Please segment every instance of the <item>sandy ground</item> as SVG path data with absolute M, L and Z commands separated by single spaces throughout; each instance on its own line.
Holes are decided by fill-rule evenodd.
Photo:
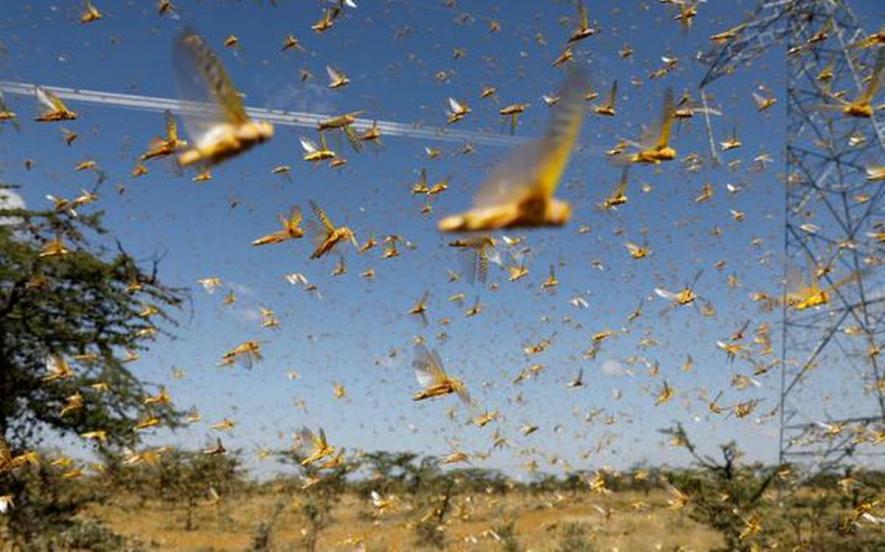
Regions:
M 559 542 L 564 523 L 582 523 L 589 537 L 601 551 L 673 550 L 700 551 L 722 544 L 717 534 L 693 522 L 684 513 L 668 510 L 665 493 L 624 493 L 601 495 L 583 493 L 577 496 L 529 495 L 514 496 L 464 495 L 454 498 L 445 529 L 448 550 L 497 550 L 502 548 L 488 530 L 501 525 L 503 520 L 514 520 L 518 541 L 524 550 L 541 551 L 554 550 Z M 276 503 L 285 500 L 285 506 L 274 527 L 271 540 L 274 550 L 295 550 L 301 539 L 306 520 L 299 512 L 299 500 L 264 494 L 198 507 L 194 517 L 196 529 L 185 531 L 186 512 L 182 509 L 171 509 L 160 503 L 138 504 L 136 500 L 122 499 L 113 504 L 95 506 L 85 515 L 101 520 L 117 532 L 137 538 L 148 547 L 159 550 L 243 550 L 249 547 L 257 525 L 270 517 Z M 376 550 L 403 551 L 420 549 L 413 527 L 420 515 L 405 505 L 377 516 L 369 502 L 354 496 L 346 496 L 334 510 L 332 523 L 320 535 L 317 550 Z M 597 507 L 612 511 L 609 519 Z

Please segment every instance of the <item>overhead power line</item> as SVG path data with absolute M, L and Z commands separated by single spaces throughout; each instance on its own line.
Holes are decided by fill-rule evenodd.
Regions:
M 365 130 L 376 124 L 383 135 L 446 142 L 470 143 L 500 147 L 511 147 L 524 142 L 525 138 L 492 133 L 461 130 L 377 120 L 357 118 L 353 126 L 358 130 Z M 185 115 L 205 112 L 205 105 L 192 102 L 183 102 L 176 99 L 159 97 L 40 85 L 44 89 L 53 93 L 63 100 L 104 105 L 137 110 L 161 112 L 167 110 L 176 114 Z M 252 117 L 279 125 L 315 129 L 319 121 L 330 118 L 335 115 L 251 107 L 246 107 L 247 113 Z M 0 91 L 16 95 L 35 95 L 36 84 L 12 81 L 0 81 Z

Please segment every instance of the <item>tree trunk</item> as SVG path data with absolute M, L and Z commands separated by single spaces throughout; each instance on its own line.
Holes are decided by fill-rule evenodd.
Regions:
M 185 531 L 192 531 L 195 529 L 193 521 L 193 514 L 194 506 L 193 502 L 189 500 L 187 504 L 186 511 L 186 522 Z

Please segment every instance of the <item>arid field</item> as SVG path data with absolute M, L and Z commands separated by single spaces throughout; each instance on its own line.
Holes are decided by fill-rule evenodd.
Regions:
M 451 517 L 443 524 L 447 550 L 505 550 L 499 529 L 512 520 L 517 542 L 526 550 L 545 551 L 562 550 L 562 539 L 570 524 L 578 525 L 585 531 L 584 538 L 601 550 L 709 550 L 722 544 L 721 536 L 667 507 L 667 493 L 655 491 L 648 494 L 629 492 L 606 495 L 563 496 L 555 493 L 525 494 L 504 497 L 472 494 L 453 498 Z M 134 498 L 121 498 L 111 503 L 92 507 L 83 514 L 103 521 L 116 532 L 136 539 L 149 549 L 171 549 L 195 551 L 249 549 L 260 521 L 271 517 L 277 501 L 282 500 L 285 505 L 277 520 L 271 537 L 273 550 L 298 549 L 309 524 L 300 510 L 299 499 L 289 500 L 265 493 L 215 505 L 203 504 L 194 514 L 194 530 L 185 530 L 187 511 L 152 502 L 141 504 Z M 368 500 L 346 495 L 332 511 L 332 524 L 320 534 L 317 550 L 412 550 L 424 548 L 416 541 L 414 515 L 409 507 L 378 515 Z M 612 511 L 608 520 L 599 508 Z
M 679 551 L 734 550 L 863 551 L 880 549 L 885 539 L 885 523 L 880 515 L 883 473 L 875 470 L 854 470 L 809 476 L 788 466 L 739 465 L 730 460 L 700 468 L 667 469 L 648 467 L 621 472 L 605 468 L 556 476 L 535 471 L 517 480 L 496 470 L 445 465 L 433 457 L 377 451 L 325 468 L 303 465 L 300 456 L 280 453 L 286 471 L 263 483 L 249 478 L 237 453 L 211 454 L 174 449 L 138 457 L 110 457 L 102 464 L 90 464 L 86 471 L 61 468 L 58 460 L 18 471 L 23 492 L 0 522 L 0 552 L 27 550 L 111 552 L 121 550 L 340 551 L 476 550 L 573 552 L 650 550 Z

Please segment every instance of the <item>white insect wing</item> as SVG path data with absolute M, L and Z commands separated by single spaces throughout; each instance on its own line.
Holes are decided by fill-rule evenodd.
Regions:
M 56 108 L 44 89 L 39 86 L 35 86 L 35 93 L 39 104 L 49 110 L 53 110 Z
M 52 355 L 47 356 L 45 363 L 47 370 L 52 373 L 57 372 L 59 369 L 60 364 L 58 358 Z
M 315 143 L 311 140 L 307 138 L 301 137 L 300 142 L 302 147 L 306 153 L 314 153 L 317 151 L 317 147 Z
M 655 288 L 654 291 L 659 297 L 670 300 L 674 300 L 676 298 L 676 294 L 662 288 Z
M 296 433 L 295 440 L 295 448 L 300 451 L 303 451 L 312 448 L 315 438 L 313 432 L 309 429 L 303 426 L 297 435 Z
M 426 365 L 418 366 L 417 365 L 419 361 L 415 360 L 415 373 L 416 379 L 421 387 L 427 387 L 433 383 L 433 376 Z
M 210 139 L 217 138 L 218 128 L 225 128 L 226 118 L 222 109 L 209 82 L 205 78 L 199 67 L 200 61 L 194 52 L 180 41 L 176 43 L 173 60 L 175 72 L 175 81 L 179 96 L 183 122 L 188 135 L 194 144 L 199 145 L 209 143 Z

